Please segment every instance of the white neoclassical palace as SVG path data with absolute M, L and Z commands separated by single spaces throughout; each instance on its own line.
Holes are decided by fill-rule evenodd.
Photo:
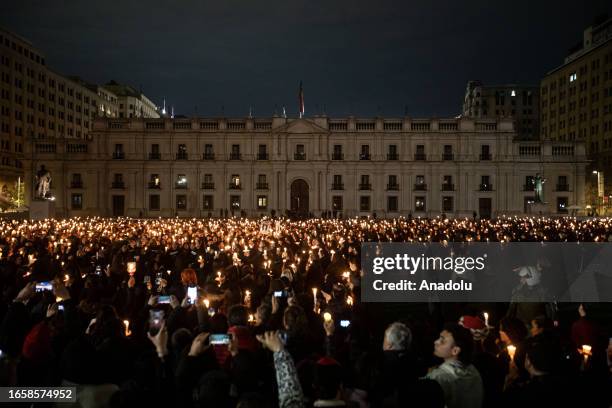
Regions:
M 280 214 L 354 216 L 375 214 L 379 217 L 448 215 L 493 217 L 500 214 L 544 213 L 564 214 L 570 206 L 584 206 L 584 189 L 586 160 L 584 144 L 575 142 L 521 141 L 516 137 L 511 120 L 378 118 L 374 119 L 348 118 L 339 119 L 321 116 L 302 119 L 279 117 L 268 118 L 98 119 L 86 140 L 73 138 L 33 139 L 26 149 L 24 167 L 28 182 L 27 200 L 35 199 L 34 182 L 43 164 L 51 175 L 51 191 L 56 216 L 102 215 L 203 217 L 207 216 Z M 540 204 L 535 193 L 536 180 L 545 180 Z

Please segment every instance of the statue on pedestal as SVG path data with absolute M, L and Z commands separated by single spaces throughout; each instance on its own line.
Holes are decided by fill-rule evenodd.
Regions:
M 35 198 L 40 199 L 47 199 L 49 194 L 51 179 L 51 173 L 42 164 L 40 170 L 36 174 Z
M 543 185 L 546 181 L 546 179 L 542 177 L 538 172 L 535 177 L 534 181 L 535 189 L 534 187 L 535 197 L 535 203 L 544 203 L 543 198 Z

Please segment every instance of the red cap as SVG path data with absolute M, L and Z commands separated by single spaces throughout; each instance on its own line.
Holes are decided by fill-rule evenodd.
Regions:
M 479 330 L 486 328 L 484 323 L 479 317 L 475 316 L 471 316 L 465 315 L 466 316 L 462 316 L 461 321 L 462 326 L 468 329 Z
M 340 366 L 339 362 L 332 358 L 327 356 L 321 358 L 317 361 L 317 365 L 328 366 L 336 365 Z

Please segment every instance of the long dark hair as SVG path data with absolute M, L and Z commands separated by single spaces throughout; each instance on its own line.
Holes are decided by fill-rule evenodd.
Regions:
M 121 336 L 123 330 L 122 323 L 119 318 L 114 307 L 110 305 L 103 305 L 98 311 L 96 315 L 96 320 L 91 329 L 90 334 L 94 345 L 97 346 L 109 339 L 112 338 Z

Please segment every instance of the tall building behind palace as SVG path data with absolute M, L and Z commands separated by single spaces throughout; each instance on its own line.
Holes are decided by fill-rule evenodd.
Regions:
M 584 31 L 582 42 L 572 49 L 562 65 L 547 73 L 541 82 L 540 90 L 541 96 L 541 137 L 555 141 L 585 141 L 587 154 L 592 161 L 588 174 L 592 171 L 603 172 L 607 183 L 612 180 L 612 19 L 602 18 Z
M 334 118 L 316 117 L 301 119 L 283 118 L 100 119 L 96 120 L 88 138 L 79 140 L 63 137 L 40 139 L 32 137 L 24 147 L 24 166 L 27 181 L 32 181 L 42 165 L 52 173 L 51 192 L 56 216 L 202 216 L 283 214 L 353 216 L 433 216 L 443 213 L 453 217 L 532 213 L 565 214 L 570 206 L 584 206 L 585 146 L 580 142 L 525 141 L 516 136 L 511 119 L 492 120 L 488 119 Z M 534 203 L 536 178 L 545 178 L 543 203 Z M 32 182 L 28 182 L 27 201 L 33 202 Z
M 462 112 L 463 116 L 481 119 L 495 119 L 512 118 L 517 135 L 520 139 L 529 140 L 535 140 L 539 138 L 539 90 L 537 86 L 519 85 L 514 84 L 506 85 L 485 85 L 480 81 L 469 81 L 467 85 Z
M 143 113 L 148 117 L 160 117 L 156 113 L 150 111 L 152 103 L 143 95 L 139 98 L 115 93 L 115 86 L 101 86 L 88 83 L 77 77 L 67 77 L 59 74 L 48 67 L 43 53 L 35 48 L 30 42 L 11 32 L 0 29 L 0 207 L 4 206 L 7 197 L 16 187 L 18 178 L 23 177 L 26 140 L 38 140 L 53 143 L 60 140 L 88 140 L 90 132 L 93 128 L 93 119 L 101 117 L 120 117 L 120 106 L 123 100 L 128 101 L 126 105 L 138 103 L 131 99 L 142 101 L 137 107 L 138 113 Z

